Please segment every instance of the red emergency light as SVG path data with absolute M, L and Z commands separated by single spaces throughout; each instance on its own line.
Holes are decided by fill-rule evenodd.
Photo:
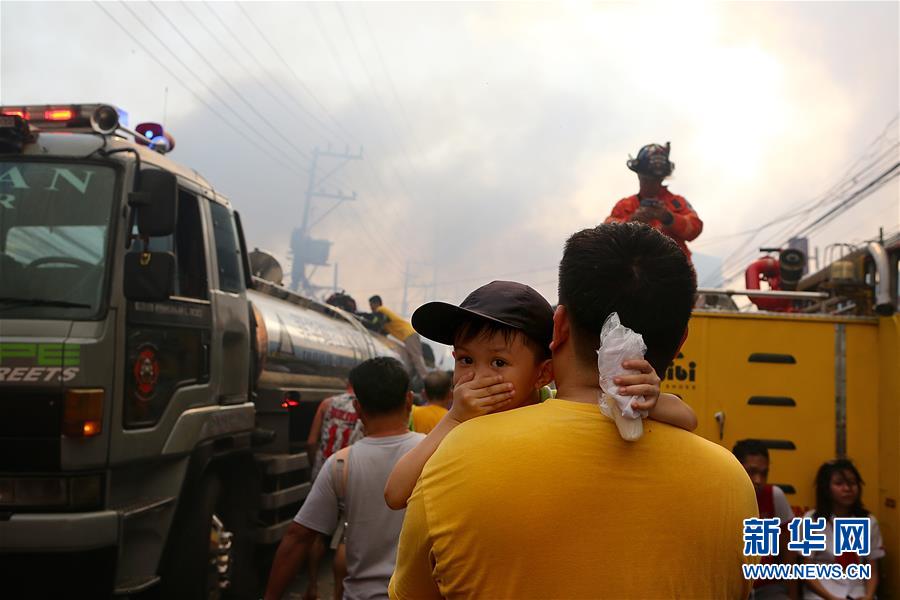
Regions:
M 15 109 L 4 109 L 2 114 L 8 116 L 16 116 L 20 117 L 25 120 L 30 120 L 30 115 L 27 110 Z
M 48 121 L 70 121 L 74 116 L 74 112 L 70 109 L 63 109 L 49 109 L 44 111 L 44 119 Z
M 48 105 L 22 105 L 0 106 L 0 112 L 5 116 L 20 117 L 39 130 L 65 130 L 75 132 L 92 131 L 106 135 L 112 134 L 122 126 L 127 127 L 127 113 L 111 105 L 99 104 L 74 104 L 70 105 L 50 104 Z

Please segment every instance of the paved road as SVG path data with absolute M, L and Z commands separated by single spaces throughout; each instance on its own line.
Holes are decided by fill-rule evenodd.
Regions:
M 329 549 L 320 564 L 318 575 L 318 596 L 320 600 L 332 600 L 334 593 L 334 585 L 331 560 L 333 556 L 333 552 Z M 305 567 L 289 588 L 286 597 L 292 600 L 303 600 L 308 580 L 307 570 Z

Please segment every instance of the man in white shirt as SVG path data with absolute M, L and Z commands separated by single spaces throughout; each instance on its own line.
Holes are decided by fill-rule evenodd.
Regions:
M 347 569 L 343 598 L 351 600 L 387 599 L 387 587 L 395 565 L 398 540 L 405 512 L 390 510 L 384 500 L 384 490 L 388 477 L 397 461 L 424 438 L 423 434 L 409 432 L 408 425 L 413 396 L 409 389 L 409 378 L 403 366 L 396 359 L 381 357 L 363 362 L 350 372 L 349 379 L 355 393 L 354 403 L 364 427 L 365 437 L 346 449 L 330 456 L 325 462 L 309 495 L 285 535 L 275 556 L 265 596 L 267 600 L 279 599 L 304 563 L 309 547 L 319 534 L 331 535 L 342 521 L 345 526 Z

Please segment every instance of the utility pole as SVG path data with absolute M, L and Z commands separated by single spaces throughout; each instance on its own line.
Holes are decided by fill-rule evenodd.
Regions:
M 322 151 L 318 147 L 314 148 L 310 161 L 309 178 L 304 200 L 303 216 L 301 227 L 293 231 L 291 241 L 292 257 L 291 288 L 295 291 L 302 288 L 305 293 L 312 295 L 320 289 L 327 289 L 327 286 L 317 286 L 310 281 L 312 274 L 306 275 L 306 266 L 327 266 L 331 241 L 322 239 L 313 239 L 310 234 L 311 229 L 345 201 L 358 199 L 355 191 L 348 195 L 339 190 L 335 192 L 328 192 L 322 187 L 328 179 L 352 160 L 362 160 L 362 147 L 358 154 L 351 155 L 348 148 L 343 153 L 332 152 L 329 145 L 328 150 Z M 312 202 L 316 199 L 337 200 L 334 204 L 314 221 L 310 223 Z M 339 164 L 320 177 L 318 171 L 320 157 L 338 159 Z M 334 287 L 337 288 L 337 268 L 335 264 Z
M 401 314 L 404 318 L 407 317 L 407 313 L 408 307 L 407 303 L 408 297 L 409 277 L 410 269 L 410 264 L 407 260 L 404 275 L 404 281 L 403 296 L 401 308 Z
M 422 298 L 427 302 L 430 293 L 432 300 L 436 300 L 437 278 L 437 268 L 436 263 L 415 261 L 407 260 L 404 274 L 403 297 L 401 305 L 401 315 L 408 318 L 409 298 L 409 292 L 410 288 L 422 289 Z M 432 282 L 427 282 L 427 276 L 423 276 L 426 282 L 420 283 L 416 283 L 414 278 L 411 280 L 412 271 L 410 267 L 414 265 L 425 266 L 434 266 Z

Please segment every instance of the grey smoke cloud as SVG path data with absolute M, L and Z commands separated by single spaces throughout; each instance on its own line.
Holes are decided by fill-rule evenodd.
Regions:
M 274 251 L 289 271 L 289 234 L 300 222 L 308 161 L 294 149 L 364 147 L 364 161 L 350 162 L 332 183 L 360 195 L 325 217 L 313 233 L 333 241 L 331 260 L 339 264 L 340 284 L 361 301 L 380 291 L 389 305 L 400 307 L 407 260 L 411 271 L 410 308 L 432 296 L 456 302 L 479 284 L 501 277 L 524 280 L 555 301 L 555 267 L 565 238 L 575 230 L 601 222 L 617 199 L 635 192 L 637 183 L 623 162 L 644 143 L 671 140 L 677 169 L 671 186 L 691 201 L 707 224 L 696 249 L 724 257 L 742 240 L 728 237 L 823 191 L 884 127 L 898 107 L 898 6 L 892 3 L 720 4 L 673 8 L 660 5 L 452 4 L 349 4 L 249 3 L 243 6 L 290 67 L 283 65 L 234 4 L 216 2 L 211 8 L 261 62 L 261 69 L 202 4 L 160 3 L 159 7 L 255 108 L 250 111 L 147 3 L 128 5 L 202 80 L 254 126 L 254 138 L 293 170 L 264 155 L 199 103 L 93 4 L 0 3 L 0 99 L 3 103 L 108 100 L 129 109 L 134 120 L 161 120 L 167 86 L 167 124 L 179 142 L 172 158 L 198 169 L 241 210 L 250 244 Z M 899 224 L 896 181 L 856 210 L 850 223 L 833 223 L 812 242 L 817 245 L 868 235 Z M 237 120 L 150 37 L 121 5 L 104 5 L 134 35 L 229 120 Z M 313 279 L 330 286 L 331 268 L 321 268 Z M 188 10 L 204 18 L 215 39 L 195 23 Z M 314 220 L 330 207 L 329 201 L 315 202 Z M 315 95 L 316 101 L 297 82 L 291 68 Z M 280 135 L 269 130 L 261 117 L 277 124 Z M 314 124 L 298 103 L 326 125 Z M 437 278 L 437 290 L 423 287 Z

